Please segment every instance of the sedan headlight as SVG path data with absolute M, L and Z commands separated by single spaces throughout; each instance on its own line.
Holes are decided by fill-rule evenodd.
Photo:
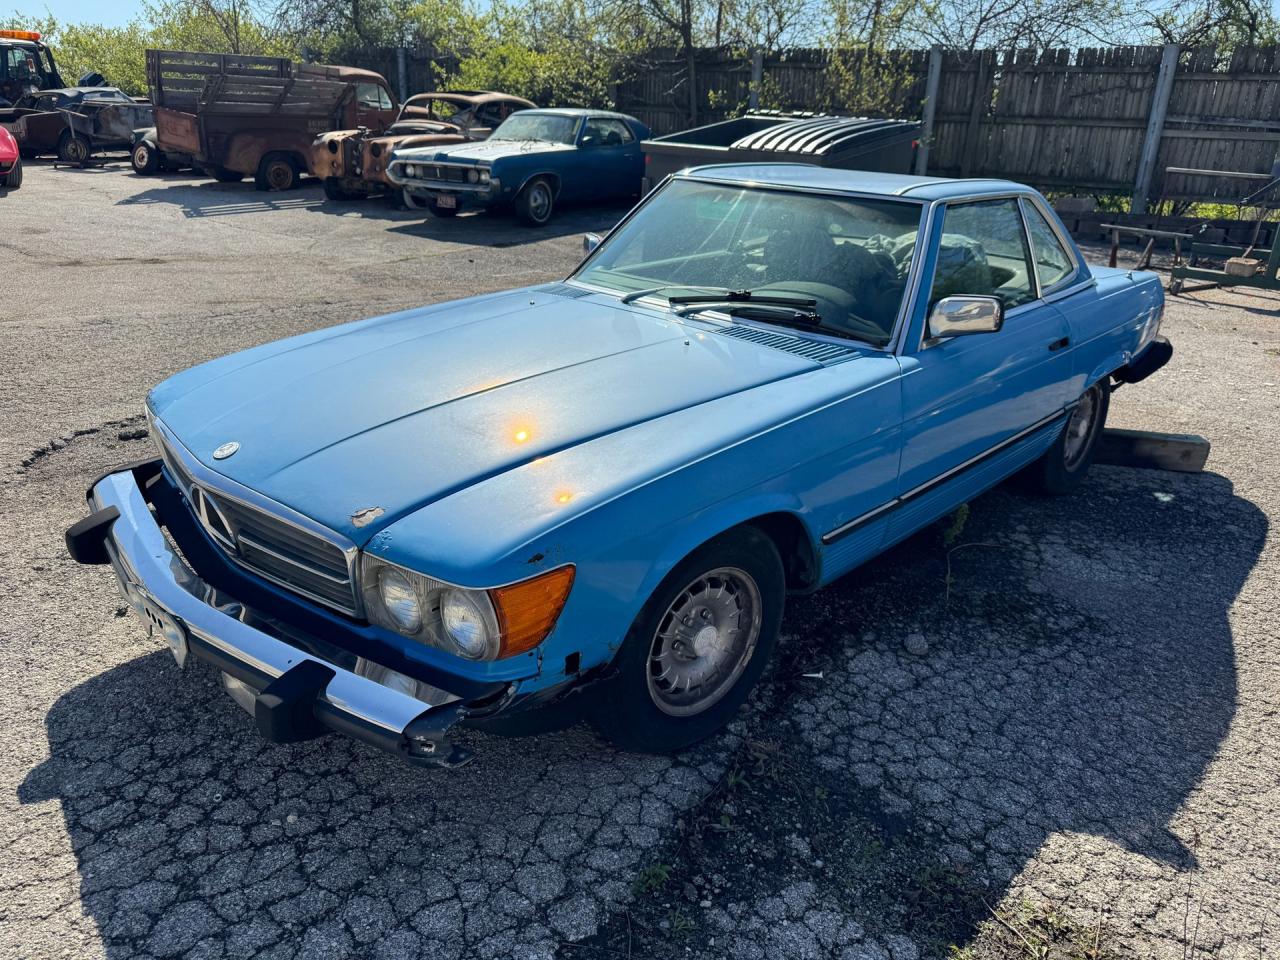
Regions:
M 418 632 L 423 624 L 422 605 L 414 586 L 406 572 L 392 566 L 384 566 L 378 570 L 377 583 L 378 593 L 381 606 L 397 630 L 410 634 Z
M 467 179 L 469 183 L 477 183 L 479 180 L 479 172 L 475 168 L 467 170 Z
M 491 174 L 489 170 L 483 168 L 478 171 L 479 183 L 485 184 L 489 183 L 491 178 Z
M 469 660 L 493 660 L 520 654 L 536 646 L 551 632 L 566 600 L 574 578 L 574 567 L 566 566 L 518 583 L 492 589 L 467 589 L 446 583 L 365 554 L 362 561 L 361 581 L 366 613 L 371 622 Z

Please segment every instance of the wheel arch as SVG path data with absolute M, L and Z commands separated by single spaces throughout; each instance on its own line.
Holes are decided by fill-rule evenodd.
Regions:
M 531 173 L 523 178 L 518 186 L 511 196 L 518 197 L 523 191 L 533 180 L 541 178 L 547 179 L 551 185 L 553 193 L 553 199 L 557 199 L 560 192 L 562 183 L 560 175 L 550 170 L 546 170 Z

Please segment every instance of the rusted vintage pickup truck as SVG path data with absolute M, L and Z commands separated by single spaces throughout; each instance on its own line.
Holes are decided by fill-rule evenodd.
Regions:
M 486 139 L 512 112 L 537 106 L 532 102 L 516 96 L 495 92 L 453 91 L 417 94 L 406 100 L 396 121 L 381 136 L 368 129 L 339 130 L 322 134 L 313 144 L 310 160 L 310 172 L 324 182 L 326 196 L 333 200 L 352 200 L 398 189 L 386 177 L 386 163 L 395 148 L 438 146 Z
M 276 57 L 147 50 L 147 75 L 155 111 L 156 147 L 164 153 L 184 154 L 218 180 L 232 182 L 252 175 L 260 190 L 288 190 L 296 185 L 301 174 L 308 170 L 308 158 L 315 136 L 330 130 L 363 127 L 380 133 L 395 120 L 399 106 L 385 79 L 375 72 L 349 67 L 299 63 Z

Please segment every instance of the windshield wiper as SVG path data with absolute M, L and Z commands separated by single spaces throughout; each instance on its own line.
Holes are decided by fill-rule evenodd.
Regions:
M 729 295 L 733 292 L 730 288 L 682 284 L 666 284 L 658 286 L 637 290 L 626 294 L 619 299 L 622 304 L 628 304 L 644 297 L 660 293 L 666 290 L 690 290 L 714 292 L 719 296 Z
M 813 310 L 787 303 L 757 302 L 738 302 L 717 300 L 686 305 L 675 311 L 676 315 L 682 317 L 709 310 L 713 310 L 734 317 L 744 317 L 748 319 L 758 319 L 766 322 L 812 329 L 826 329 L 819 314 Z
M 817 302 L 815 298 L 781 294 L 757 293 L 746 289 L 736 291 L 699 293 L 687 296 L 668 297 L 668 303 L 674 307 L 695 307 L 700 305 L 723 304 L 744 304 L 798 308 L 814 308 Z M 685 310 L 677 310 L 682 316 Z

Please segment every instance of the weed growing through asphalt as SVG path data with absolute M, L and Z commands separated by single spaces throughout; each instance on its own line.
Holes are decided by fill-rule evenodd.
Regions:
M 665 887 L 671 872 L 671 865 L 659 862 L 647 865 L 638 874 L 633 885 L 633 892 L 636 896 L 640 896 L 661 891 Z

